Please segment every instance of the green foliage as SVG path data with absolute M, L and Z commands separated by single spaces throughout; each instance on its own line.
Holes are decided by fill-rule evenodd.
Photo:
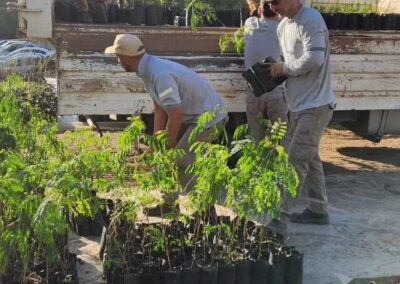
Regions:
M 0 154 L 0 280 L 12 267 L 14 276 L 19 282 L 33 261 L 45 261 L 51 266 L 63 261 L 63 250 L 67 233 L 66 212 L 71 211 L 76 214 L 93 215 L 101 204 L 96 197 L 96 191 L 106 190 L 113 185 L 103 177 L 110 171 L 113 161 L 107 138 L 98 139 L 90 132 L 78 132 L 66 134 L 64 141 L 60 141 L 57 135 L 57 122 L 41 107 L 39 102 L 32 99 L 31 86 L 37 97 L 41 91 L 45 92 L 47 87 L 37 83 L 27 82 L 16 76 L 12 76 L 0 84 L 0 142 L 2 147 Z
M 29 105 L 35 108 L 40 112 L 47 115 L 52 119 L 55 119 L 57 114 L 57 98 L 52 88 L 42 78 L 39 82 L 35 81 L 24 80 L 21 76 L 15 75 L 9 75 L 0 85 L 0 93 L 11 93 L 16 96 L 21 107 L 24 108 Z
M 322 13 L 333 13 L 331 14 L 337 13 L 348 14 L 352 13 L 361 14 L 365 14 L 378 13 L 378 5 L 371 5 L 356 3 L 349 3 L 323 4 L 315 3 L 312 7 L 318 10 Z
M 237 54 L 243 54 L 245 46 L 245 36 L 246 34 L 245 27 L 242 27 L 235 31 L 236 32 L 232 35 L 222 35 L 220 38 L 219 42 L 219 46 L 221 54 L 223 54 L 227 52 L 230 48 L 234 48 Z
M 206 22 L 210 22 L 216 19 L 215 11 L 212 5 L 206 1 L 196 0 L 189 0 L 185 1 L 186 10 L 191 12 L 190 23 L 190 27 L 191 25 L 192 29 L 196 30 L 196 28 L 202 25 Z
M 238 127 L 235 132 L 231 150 L 226 146 L 204 142 L 197 142 L 193 144 L 191 150 L 193 150 L 196 156 L 195 162 L 189 167 L 189 172 L 196 175 L 197 182 L 193 190 L 189 194 L 192 205 L 198 211 L 203 213 L 215 203 L 222 200 L 226 190 L 227 196 L 224 202 L 226 206 L 233 209 L 242 218 L 247 218 L 252 215 L 267 212 L 274 218 L 279 217 L 282 194 L 285 190 L 294 197 L 298 183 L 297 174 L 289 162 L 287 155 L 283 148 L 279 143 L 285 135 L 287 127 L 285 123 L 277 122 L 269 127 L 268 135 L 259 143 L 246 133 L 249 128 L 245 125 Z M 237 154 L 241 155 L 234 168 L 229 168 L 227 163 L 230 157 Z

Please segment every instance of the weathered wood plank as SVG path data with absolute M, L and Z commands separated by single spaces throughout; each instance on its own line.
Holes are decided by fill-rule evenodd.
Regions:
M 65 50 L 73 53 L 83 51 L 95 51 L 102 52 L 107 46 L 112 44 L 116 35 L 120 33 L 131 33 L 140 36 L 148 51 L 157 54 L 219 54 L 219 47 L 218 45 L 220 36 L 224 34 L 233 34 L 236 28 L 199 28 L 196 32 L 184 27 L 139 27 L 116 25 L 59 24 L 54 27 L 54 35 L 59 50 Z M 332 31 L 330 34 L 332 50 L 332 54 L 400 54 L 400 35 L 392 31 L 359 31 L 355 32 L 341 31 Z M 228 52 L 234 53 L 233 49 Z
M 112 93 L 114 94 L 89 93 L 83 94 L 72 93 L 59 99 L 59 113 L 63 115 L 82 114 L 114 114 L 112 113 L 127 114 L 150 113 L 153 111 L 153 106 L 149 95 L 145 94 L 130 94 L 132 95 Z M 337 93 L 337 106 L 336 110 L 372 110 L 371 106 L 380 106 L 376 109 L 400 109 L 400 101 L 396 93 L 391 92 L 373 93 L 369 96 L 365 96 L 365 93 L 360 93 L 354 92 L 349 96 L 342 93 Z M 228 106 L 230 112 L 245 112 L 245 98 L 240 96 L 234 96 L 230 97 L 223 97 Z
M 371 55 L 366 54 L 362 55 L 331 55 L 331 73 L 337 73 L 400 73 L 400 56 L 396 55 Z M 63 55 L 59 63 L 59 70 L 62 72 L 68 71 L 79 72 L 125 72 L 118 63 L 115 57 L 96 53 L 94 54 L 68 55 Z M 242 72 L 244 69 L 242 58 L 234 57 L 187 57 L 167 56 L 163 58 L 178 62 L 187 66 L 200 73 L 209 72 L 219 72 L 223 73 L 232 72 Z
M 92 93 L 96 92 L 107 93 L 145 93 L 144 85 L 140 78 L 134 73 L 121 73 L 99 72 L 89 74 L 76 72 L 65 74 L 60 82 L 60 92 L 64 95 L 71 93 Z M 398 91 L 400 100 L 400 73 L 385 74 L 377 73 L 350 73 L 348 74 L 332 74 L 332 79 L 333 87 L 335 92 L 364 92 L 369 93 L 387 91 Z M 245 96 L 246 84 L 240 73 L 213 73 L 199 73 L 202 77 L 209 81 L 216 91 L 222 94 L 227 94 Z
M 126 73 L 119 65 L 115 57 L 102 54 L 103 50 L 112 43 L 117 33 L 133 33 L 139 35 L 150 53 L 161 55 L 186 65 L 198 72 L 223 96 L 232 112 L 245 112 L 246 84 L 240 75 L 244 68 L 242 59 L 236 55 L 220 56 L 218 45 L 220 35 L 234 32 L 235 28 L 202 28 L 195 32 L 187 28 L 169 27 L 136 27 L 116 25 L 75 25 L 65 24 L 55 26 L 55 36 L 58 53 L 59 110 L 60 114 L 96 114 L 148 112 L 152 112 L 152 103 L 140 79 L 134 73 Z M 400 34 L 391 32 L 356 32 L 336 31 L 331 33 L 332 52 L 331 59 L 331 69 L 334 89 L 337 97 L 339 110 L 358 109 L 395 109 L 400 101 Z

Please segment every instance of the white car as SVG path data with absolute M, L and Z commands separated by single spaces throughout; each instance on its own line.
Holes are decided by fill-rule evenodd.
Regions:
M 37 53 L 25 53 L 23 54 L 16 54 L 13 56 L 6 57 L 0 60 L 0 77 L 4 77 L 7 73 L 13 73 L 26 74 L 32 71 L 37 67 L 39 63 L 48 58 L 51 58 Z
M 33 54 L 43 55 L 45 57 L 50 57 L 54 55 L 54 52 L 44 48 L 38 47 L 24 47 L 15 50 L 11 52 L 6 55 L 0 56 L 0 60 L 1 60 L 7 57 L 12 57 L 19 54 L 20 55 L 32 53 Z
M 32 47 L 36 47 L 38 46 L 30 42 L 22 41 L 11 41 L 4 43 L 0 48 L 0 56 L 3 56 L 8 54 L 16 50 L 21 48 Z

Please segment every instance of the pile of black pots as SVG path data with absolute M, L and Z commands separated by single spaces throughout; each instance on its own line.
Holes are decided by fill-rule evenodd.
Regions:
M 59 22 L 75 22 L 82 23 L 115 24 L 117 23 L 128 24 L 135 26 L 142 26 L 140 25 L 151 26 L 168 25 L 185 26 L 185 12 L 183 7 L 170 7 L 153 4 L 145 5 L 136 5 L 133 7 L 125 7 L 121 8 L 114 3 L 108 4 L 102 2 L 91 4 L 88 13 L 79 13 L 72 1 L 59 0 L 55 2 L 55 19 Z M 241 23 L 248 17 L 247 13 L 241 13 L 239 9 L 233 9 L 229 10 L 220 10 L 216 11 L 217 19 L 209 23 L 203 24 L 206 26 L 215 26 L 240 27 Z M 190 14 L 189 21 L 190 23 Z
M 322 15 L 327 25 L 328 29 L 335 30 L 400 30 L 400 14 L 377 14 L 369 13 L 371 14 L 349 13 L 323 13 Z
M 25 273 L 25 279 L 20 279 L 21 273 L 20 269 L 21 269 L 20 265 L 17 261 L 4 277 L 0 277 L 0 283 L 9 284 L 32 283 L 42 283 L 63 284 L 67 283 L 74 284 L 79 284 L 77 268 L 77 259 L 76 254 L 71 253 L 65 248 L 59 250 L 64 252 L 60 254 L 60 259 L 58 259 L 57 263 L 53 265 L 48 264 L 45 258 L 36 256 L 35 260 L 30 262 L 29 266 L 27 268 L 23 268 Z
M 142 223 L 133 225 L 122 223 L 116 228 L 111 229 L 112 233 L 107 235 L 106 250 L 104 257 L 104 272 L 107 283 L 118 284 L 233 284 L 256 284 L 260 283 L 281 284 L 301 284 L 303 279 L 303 254 L 299 253 L 294 247 L 286 247 L 281 235 L 272 233 L 263 226 L 252 222 L 246 222 L 246 237 L 238 232 L 243 232 L 243 224 L 237 231 L 234 257 L 228 259 L 221 257 L 228 250 L 224 244 L 228 239 L 222 240 L 216 234 L 205 237 L 202 227 L 198 225 L 197 221 L 193 220 L 189 224 L 173 221 L 167 225 Z M 150 249 L 157 241 L 150 242 L 145 232 L 151 227 L 161 231 L 168 245 L 167 251 L 159 251 Z M 197 236 L 192 244 L 187 241 L 190 237 Z M 231 222 L 230 227 L 234 230 L 235 224 Z

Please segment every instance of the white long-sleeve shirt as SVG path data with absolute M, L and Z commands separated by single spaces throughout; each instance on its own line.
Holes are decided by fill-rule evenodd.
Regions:
M 332 88 L 330 74 L 329 54 L 330 50 L 328 29 L 320 13 L 314 9 L 303 6 L 293 19 L 284 18 L 278 26 L 277 32 L 281 49 L 285 62 L 283 68 L 284 74 L 288 76 L 286 83 L 286 101 L 290 111 L 296 112 L 329 104 L 334 104 L 335 99 Z

